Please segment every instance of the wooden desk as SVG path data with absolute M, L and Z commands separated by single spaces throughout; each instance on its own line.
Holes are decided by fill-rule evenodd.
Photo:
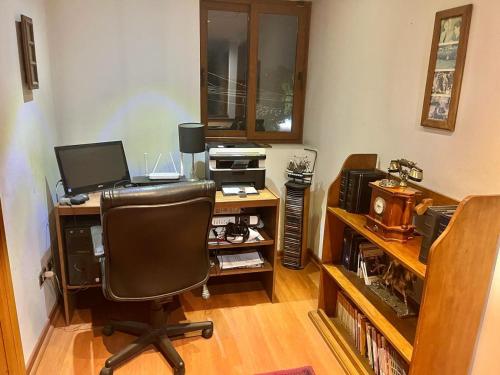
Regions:
M 259 213 L 265 225 L 261 232 L 265 240 L 258 243 L 250 244 L 209 245 L 209 250 L 213 251 L 217 249 L 231 249 L 236 250 L 251 247 L 258 248 L 266 261 L 264 267 L 253 269 L 220 270 L 217 265 L 211 269 L 209 283 L 237 283 L 239 278 L 258 280 L 266 291 L 271 301 L 274 301 L 275 269 L 277 258 L 276 239 L 279 232 L 278 228 L 279 206 L 279 197 L 267 189 L 259 190 L 259 195 L 248 195 L 245 199 L 237 196 L 223 196 L 219 190 L 216 194 L 215 213 L 229 209 L 245 209 L 246 211 Z M 72 206 L 57 205 L 55 210 L 58 244 L 59 267 L 58 272 L 60 276 L 66 324 L 70 323 L 74 307 L 75 298 L 78 291 L 84 289 L 101 287 L 101 283 L 82 285 L 70 285 L 67 272 L 67 259 L 65 247 L 64 230 L 69 224 L 73 225 L 79 221 L 89 217 L 97 221 L 100 220 L 100 193 L 92 193 L 88 201 L 82 205 Z

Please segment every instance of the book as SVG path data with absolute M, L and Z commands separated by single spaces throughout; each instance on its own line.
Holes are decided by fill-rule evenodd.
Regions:
M 381 375 L 385 375 L 383 369 L 383 352 L 381 344 L 381 337 L 380 333 L 377 333 L 377 348 L 378 366 L 379 374 Z
M 339 207 L 343 209 L 345 209 L 345 201 L 347 189 L 348 177 L 350 170 L 343 170 L 341 176 L 340 188 L 339 199 Z
M 382 336 L 381 339 L 381 345 L 383 356 L 383 361 L 382 359 L 383 367 L 383 371 L 384 375 L 389 375 L 388 357 L 387 348 L 387 344 L 386 340 L 384 336 Z
M 367 214 L 369 212 L 371 199 L 371 188 L 368 183 L 370 182 L 385 178 L 386 173 L 375 170 L 351 170 L 348 175 L 346 188 L 347 192 L 345 198 L 345 208 L 347 212 L 356 213 L 363 213 Z
M 372 340 L 372 345 L 374 368 L 375 374 L 379 375 L 378 360 L 378 355 L 377 336 L 377 332 L 375 328 L 373 326 L 372 328 L 372 332 L 371 336 Z
M 361 317 L 360 326 L 360 353 L 362 356 L 366 356 L 366 345 L 367 347 L 366 338 L 366 332 L 367 318 L 363 316 Z
M 369 364 L 376 375 L 408 375 L 409 366 L 383 335 L 374 327 L 368 319 L 344 293 L 338 291 L 337 298 L 336 312 L 339 324 L 344 328 L 351 343 L 356 349 L 361 356 L 367 358 Z
M 359 250 L 360 244 L 369 242 L 366 239 L 355 231 L 348 227 L 346 227 L 344 231 L 342 251 L 342 264 L 345 269 L 350 271 L 357 272 L 358 270 Z
M 369 363 L 372 368 L 374 367 L 373 360 L 372 342 L 371 335 L 372 334 L 371 327 L 372 329 L 371 324 L 368 323 L 367 326 L 366 331 L 367 329 L 367 351 Z
M 371 285 L 371 283 L 378 280 L 381 275 L 385 272 L 386 267 L 386 263 L 385 254 L 383 250 L 377 247 L 360 246 L 360 263 L 363 276 L 366 285 Z

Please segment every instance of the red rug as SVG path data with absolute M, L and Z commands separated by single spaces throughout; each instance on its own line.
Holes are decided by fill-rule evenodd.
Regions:
M 275 371 L 266 373 L 256 374 L 259 375 L 315 375 L 315 373 L 312 367 L 310 366 L 306 366 L 306 367 L 284 370 Z

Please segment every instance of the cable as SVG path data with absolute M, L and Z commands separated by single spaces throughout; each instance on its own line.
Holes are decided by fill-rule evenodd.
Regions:
M 136 186 L 136 184 L 132 184 L 130 180 L 124 179 L 126 180 L 121 180 L 114 183 L 113 188 L 114 189 L 118 187 L 120 185 L 124 184 L 129 183 L 135 186 Z
M 233 244 L 237 244 L 244 243 L 248 240 L 250 233 L 249 228 L 247 224 L 243 222 L 236 223 L 228 223 L 226 226 L 224 235 L 226 241 Z M 242 236 L 241 241 L 236 241 L 236 238 Z M 229 239 L 230 236 L 233 239 Z
M 57 290 L 58 290 L 61 296 L 63 296 L 63 293 L 61 289 L 59 280 L 57 274 L 58 273 L 54 273 L 54 277 L 52 278 L 51 278 L 56 285 L 57 286 Z
M 61 179 L 57 181 L 55 186 L 55 190 L 56 202 L 59 203 L 59 198 L 57 190 L 60 183 L 61 185 L 62 183 L 62 179 Z

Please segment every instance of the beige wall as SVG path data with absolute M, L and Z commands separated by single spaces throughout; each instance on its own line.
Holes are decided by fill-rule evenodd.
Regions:
M 52 149 L 56 142 L 49 53 L 46 31 L 45 1 L 36 0 L 1 0 L 0 5 L 0 184 L 0 196 L 2 201 L 9 254 L 24 353 L 27 361 L 47 319 L 48 314 L 54 304 L 56 295 L 53 287 L 48 283 L 41 289 L 38 283 L 38 275 L 41 269 L 41 263 L 49 257 L 51 243 L 48 215 L 52 200 L 49 190 L 53 188 L 58 177 L 57 168 Z M 15 21 L 20 19 L 20 13 L 33 17 L 40 86 L 39 90 L 33 91 L 33 100 L 24 102 Z
M 495 15 L 500 14 L 500 2 L 484 0 L 475 1 L 456 129 L 453 133 L 423 128 L 419 124 L 422 107 L 435 12 L 463 4 L 460 0 L 434 0 L 407 2 L 397 0 L 359 1 L 315 0 L 313 3 L 305 126 L 305 141 L 318 147 L 320 156 L 315 187 L 315 208 L 319 213 L 324 202 L 325 193 L 347 155 L 358 152 L 373 152 L 380 155 L 380 167 L 385 169 L 391 158 L 405 157 L 415 161 L 424 169 L 424 185 L 458 199 L 471 194 L 489 194 L 500 193 L 500 107 L 498 103 L 500 99 L 498 69 L 500 34 Z M 317 252 L 320 237 L 318 231 L 315 236 L 314 246 Z
M 159 152 L 177 150 L 177 123 L 199 120 L 199 28 L 198 1 L 152 0 L 140 1 L 102 0 L 51 0 L 48 11 L 50 19 L 49 35 L 51 44 L 54 89 L 57 108 L 57 121 L 61 144 L 69 144 L 115 140 L 123 140 L 130 168 L 134 175 L 144 171 L 143 152 L 149 152 L 151 165 Z M 163 158 L 165 165 L 168 158 Z
M 52 150 L 52 145 L 123 139 L 132 173 L 137 174 L 143 171 L 143 152 L 158 153 L 177 149 L 177 123 L 199 120 L 199 49 L 198 0 L 106 0 L 50 0 L 46 2 L 30 0 L 6 0 L 0 3 L 0 73 L 1 132 L 0 147 L 0 173 L 10 178 L 0 181 L 0 193 L 4 202 L 8 238 L 25 353 L 28 357 L 53 305 L 53 292 L 45 288 L 39 291 L 36 277 L 41 261 L 50 245 L 47 229 L 46 178 L 50 187 L 59 178 Z M 425 170 L 425 185 L 460 199 L 469 193 L 500 193 L 499 160 L 500 139 L 498 125 L 500 110 L 496 88 L 500 87 L 496 69 L 500 37 L 495 16 L 500 10 L 499 2 L 482 0 L 475 3 L 469 47 L 456 130 L 453 134 L 422 129 L 418 124 L 421 108 L 435 10 L 463 4 L 452 0 L 405 2 L 396 0 L 362 1 L 314 0 L 305 127 L 305 142 L 319 148 L 320 153 L 311 224 L 312 246 L 318 254 L 325 193 L 346 155 L 355 152 L 375 152 L 381 155 L 383 168 L 392 157 L 406 157 L 416 160 Z M 23 103 L 13 20 L 21 11 L 34 17 L 41 73 L 41 89 L 36 91 L 34 102 Z M 276 146 L 269 150 L 267 184 L 282 193 L 286 160 L 299 146 Z
M 391 158 L 405 157 L 415 161 L 424 169 L 424 185 L 458 199 L 471 194 L 500 194 L 500 90 L 500 78 L 498 71 L 500 56 L 500 27 L 496 19 L 500 13 L 500 2 L 487 0 L 475 1 L 456 129 L 454 133 L 424 129 L 419 123 L 422 106 L 435 11 L 462 5 L 468 2 L 453 0 L 402 1 L 398 0 L 359 1 L 313 0 L 308 83 L 307 91 L 305 141 L 316 146 L 320 155 L 315 185 L 312 226 L 314 250 L 319 253 L 322 235 L 318 223 L 322 222 L 326 192 L 346 156 L 352 153 L 374 152 L 380 155 L 380 167 L 385 169 Z M 484 372 L 489 367 L 482 362 L 496 350 L 495 334 L 488 330 L 498 326 L 498 300 L 499 290 L 496 282 L 491 292 L 490 303 L 484 324 L 474 374 L 500 373 L 500 371 Z M 490 356 L 490 366 L 494 362 Z
M 61 144 L 93 142 L 118 139 L 123 140 L 131 173 L 137 175 L 144 171 L 143 153 L 148 151 L 151 166 L 158 153 L 178 150 L 177 125 L 182 122 L 200 121 L 199 56 L 199 0 L 149 0 L 144 1 L 120 0 L 71 0 L 50 0 L 48 12 L 50 19 L 49 33 L 50 37 L 57 122 Z M 280 188 L 284 181 L 283 170 L 291 147 L 280 147 L 270 150 L 270 185 Z M 168 158 L 163 158 L 162 168 L 168 168 Z M 204 154 L 199 154 L 197 160 L 204 160 Z
M 148 0 L 142 1 L 124 0 L 50 0 L 48 11 L 50 21 L 49 34 L 52 62 L 57 122 L 60 144 L 84 143 L 119 139 L 123 141 L 132 175 L 142 174 L 144 169 L 143 154 L 148 151 L 151 166 L 159 152 L 178 151 L 177 125 L 182 122 L 200 121 L 199 58 L 199 0 Z M 283 194 L 285 178 L 284 169 L 289 156 L 302 146 L 277 145 L 268 150 L 267 171 L 267 185 L 277 192 Z M 164 157 L 159 170 L 168 169 L 168 157 Z M 204 161 L 204 154 L 198 154 L 197 160 Z

